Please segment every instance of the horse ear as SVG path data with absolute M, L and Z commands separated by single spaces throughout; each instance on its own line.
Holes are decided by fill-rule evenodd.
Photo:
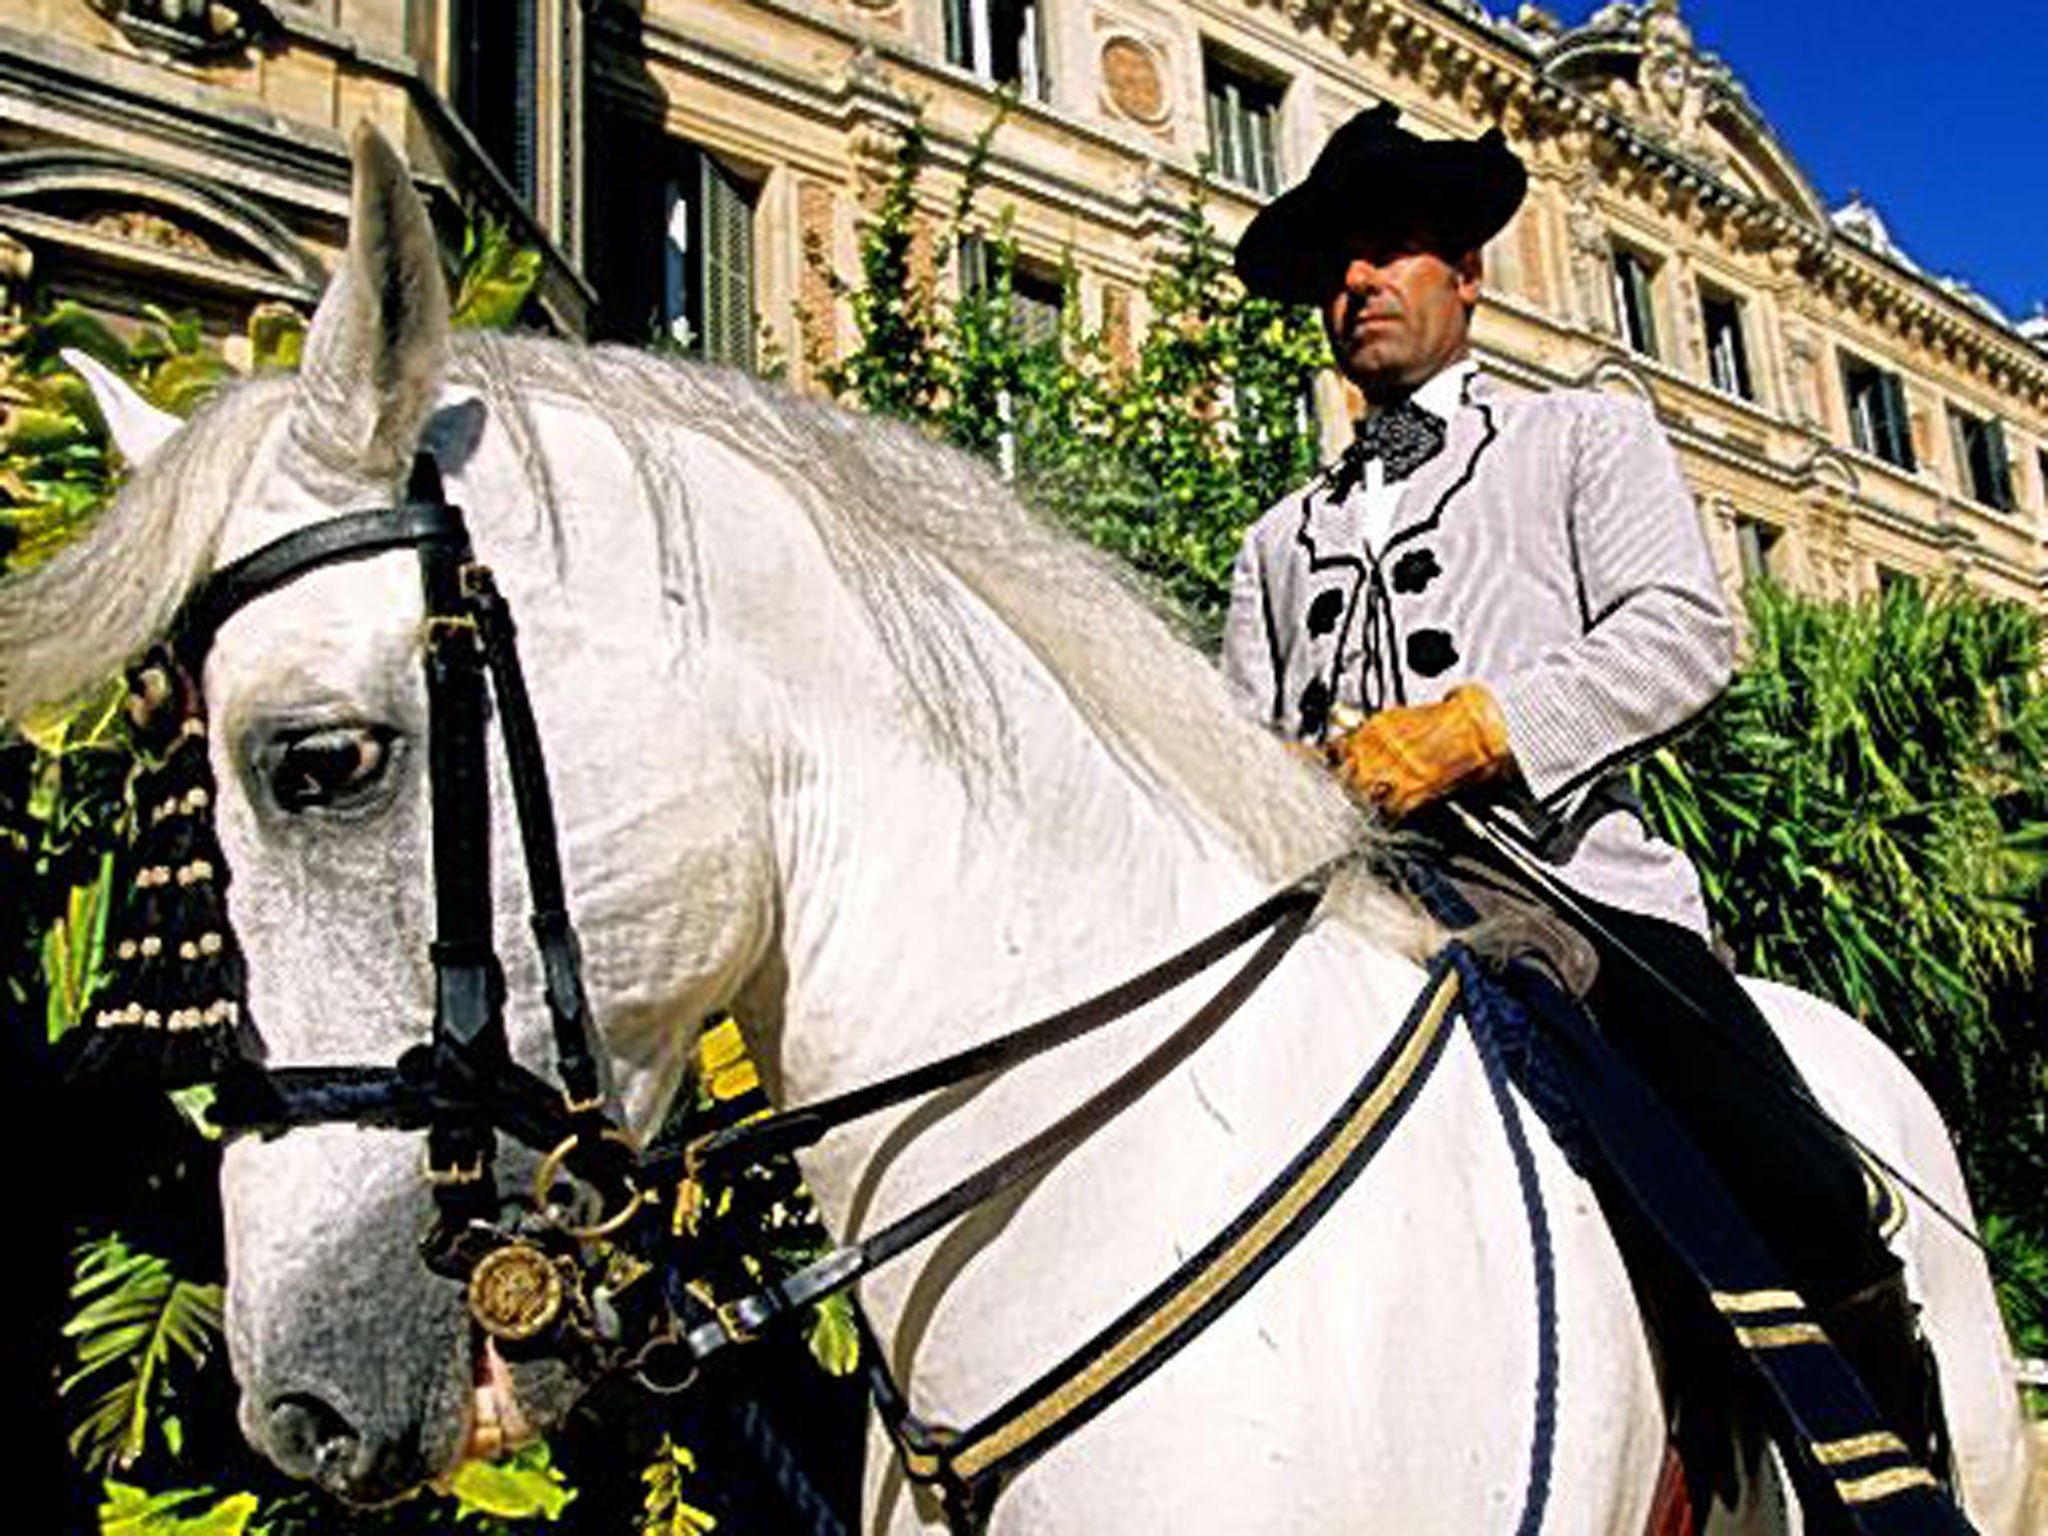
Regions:
M 381 481 L 403 474 L 442 381 L 449 325 L 449 300 L 433 226 L 403 162 L 377 129 L 364 122 L 353 136 L 353 202 L 348 249 L 336 277 L 315 313 L 304 347 L 292 437 L 326 468 Z
M 68 348 L 59 352 L 65 363 L 84 381 L 100 411 L 110 437 L 132 471 L 141 467 L 183 424 L 182 419 L 151 404 L 118 374 L 84 351 Z

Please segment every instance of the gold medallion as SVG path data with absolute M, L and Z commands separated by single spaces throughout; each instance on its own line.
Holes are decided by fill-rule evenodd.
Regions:
M 512 1242 L 490 1252 L 474 1267 L 468 1285 L 468 1309 L 480 1327 L 497 1339 L 513 1342 L 531 1339 L 552 1324 L 561 1310 L 564 1283 L 553 1262 L 539 1249 L 525 1242 Z

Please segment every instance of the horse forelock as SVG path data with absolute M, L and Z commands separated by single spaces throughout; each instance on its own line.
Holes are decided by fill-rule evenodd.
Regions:
M 471 338 L 456 347 L 450 380 L 481 392 L 497 426 L 509 431 L 535 496 L 552 503 L 576 468 L 552 460 L 530 409 L 543 396 L 586 409 L 622 446 L 638 483 L 639 515 L 655 520 L 665 582 L 686 586 L 698 603 L 715 603 L 694 563 L 700 498 L 692 491 L 691 437 L 704 436 L 755 464 L 800 507 L 920 710 L 935 748 L 974 784 L 1001 783 L 1013 724 L 996 678 L 995 647 L 1002 631 L 1022 642 L 1066 694 L 1084 727 L 1145 787 L 1234 842 L 1265 875 L 1284 879 L 1373 834 L 1340 792 L 1293 761 L 1232 705 L 1216 671 L 1115 564 L 1028 507 L 987 465 L 904 424 L 855 413 L 728 369 L 681 363 L 622 349 Z M 1421 930 L 1404 904 L 1369 901 L 1374 928 L 1397 943 L 1419 944 Z
M 80 535 L 37 566 L 0 582 L 0 718 L 20 720 L 37 708 L 63 702 L 106 680 L 163 633 L 181 602 L 215 565 L 230 515 L 243 502 L 256 469 L 254 451 L 291 399 L 288 382 L 249 381 L 226 390 L 134 473 L 109 504 Z

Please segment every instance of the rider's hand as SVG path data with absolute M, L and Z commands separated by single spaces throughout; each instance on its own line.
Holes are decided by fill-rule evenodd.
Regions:
M 1350 732 L 1329 742 L 1325 749 L 1332 767 L 1349 789 L 1374 804 L 1387 817 L 1395 820 L 1460 788 L 1498 777 L 1512 763 L 1505 720 L 1494 697 L 1480 684 L 1460 684 L 1435 704 L 1384 709 Z

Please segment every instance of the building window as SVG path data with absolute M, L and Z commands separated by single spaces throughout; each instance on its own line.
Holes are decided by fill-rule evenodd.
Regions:
M 1911 573 L 1889 566 L 1881 564 L 1876 568 L 1880 598 L 1886 601 L 1894 601 L 1915 596 L 1919 592 L 1920 584 L 1918 577 Z
M 1745 400 L 1755 399 L 1746 353 L 1742 303 L 1733 297 L 1702 286 L 1700 297 L 1710 380 L 1716 389 Z
M 1656 265 L 1650 258 L 1628 247 L 1616 247 L 1613 256 L 1613 270 L 1616 310 L 1622 336 L 1629 348 L 1647 357 L 1656 358 L 1660 355 L 1655 321 L 1654 288 Z
M 1013 317 L 1018 333 L 1027 345 L 1038 346 L 1058 343 L 1065 304 L 1065 285 L 1060 276 L 1019 266 L 1012 274 L 1011 304 Z
M 539 165 L 539 102 L 541 81 L 539 0 L 451 0 L 449 44 L 451 51 L 448 88 L 451 104 L 515 193 L 531 208 L 536 200 Z
M 1976 501 L 2002 511 L 2013 511 L 2016 505 L 2001 421 L 1994 418 L 1979 418 L 1950 405 L 1948 413 L 1956 450 L 1961 484 Z
M 961 237 L 959 252 L 961 291 L 968 295 L 982 295 L 1007 282 L 1009 298 L 1008 311 L 1016 335 L 1026 346 L 1038 346 L 1059 341 L 1067 294 L 1063 275 L 1012 256 L 1005 271 L 1000 250 L 982 235 L 970 232 Z
M 2037 450 L 2037 481 L 2040 492 L 2039 500 L 2044 510 L 2048 510 L 2048 448 Z
M 1909 471 L 1916 467 L 1902 382 L 1898 375 L 1843 352 L 1841 356 L 1841 374 L 1854 446 Z
M 1284 83 L 1255 73 L 1213 53 L 1204 53 L 1205 83 L 1210 149 L 1215 175 L 1222 181 L 1269 195 L 1279 191 L 1280 177 L 1277 142 Z
M 1016 84 L 1025 98 L 1045 100 L 1046 90 L 1041 18 L 1037 0 L 945 0 L 946 55 L 949 62 L 996 84 Z
M 1739 515 L 1734 522 L 1742 579 L 1747 584 L 1773 579 L 1775 575 L 1772 557 L 1782 535 L 1780 529 L 1764 521 Z
M 686 148 L 664 190 L 664 263 L 660 319 L 666 336 L 682 349 L 710 360 L 751 368 L 755 361 L 756 318 L 754 298 L 753 211 L 757 191 L 709 154 Z

